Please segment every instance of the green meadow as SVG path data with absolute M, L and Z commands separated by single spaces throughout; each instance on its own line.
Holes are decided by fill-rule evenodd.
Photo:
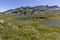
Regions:
M 0 40 L 60 40 L 60 26 L 59 25 L 48 25 L 43 23 L 43 20 L 60 20 L 60 14 L 59 13 L 60 13 L 60 10 L 57 11 L 56 9 L 55 11 L 49 11 L 49 10 L 47 12 L 45 12 L 46 16 L 41 17 L 41 14 L 37 12 L 33 12 L 31 14 L 29 14 L 30 12 L 28 11 L 28 9 L 26 10 L 27 11 L 27 15 L 26 12 L 24 12 L 24 10 L 22 10 L 22 12 L 18 12 L 17 14 L 16 11 L 13 10 L 11 11 L 11 10 L 9 10 L 0 14 Z M 1 22 L 1 19 L 3 22 Z M 15 13 L 14 15 L 13 13 Z M 12 12 L 14 12 L 12 13 Z M 23 9 L 23 8 L 22 8 Z M 16 9 L 15 10 L 16 10 Z M 21 10 L 20 10 L 21 11 Z M 22 13 L 22 14 L 21 14 Z M 20 19 L 19 18 L 20 18 Z

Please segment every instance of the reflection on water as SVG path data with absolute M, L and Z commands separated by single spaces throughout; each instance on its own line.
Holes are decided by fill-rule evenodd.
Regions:
M 22 20 L 30 20 L 32 18 L 17 18 L 15 19 Z

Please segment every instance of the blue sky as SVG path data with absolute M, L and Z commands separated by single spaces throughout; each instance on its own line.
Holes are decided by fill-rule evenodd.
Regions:
M 0 0 L 0 12 L 10 9 L 11 9 L 23 6 L 31 6 L 44 5 L 59 5 L 60 7 L 60 0 Z

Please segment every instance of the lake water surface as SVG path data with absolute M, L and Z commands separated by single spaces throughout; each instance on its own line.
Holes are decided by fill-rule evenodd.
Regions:
M 22 20 L 29 20 L 33 18 L 17 18 L 15 19 Z
M 44 25 L 45 24 L 52 25 L 60 25 L 60 20 L 43 20 Z

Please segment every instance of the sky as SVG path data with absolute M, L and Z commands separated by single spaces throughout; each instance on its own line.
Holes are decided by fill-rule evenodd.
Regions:
M 60 0 L 0 0 L 0 12 L 6 11 L 7 10 L 12 9 L 23 6 L 32 6 L 45 5 L 56 5 L 60 6 Z

